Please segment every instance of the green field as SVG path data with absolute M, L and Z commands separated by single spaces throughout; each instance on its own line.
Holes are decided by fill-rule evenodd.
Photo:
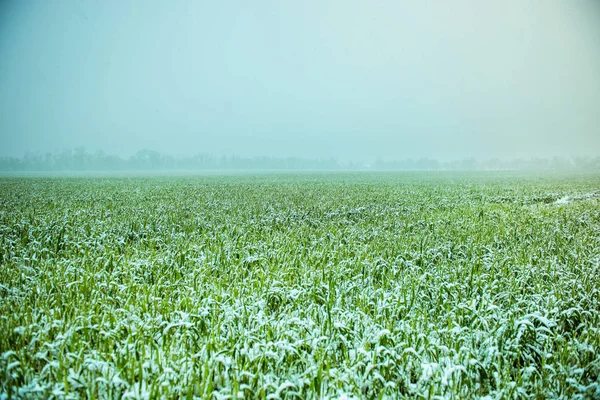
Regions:
M 470 397 L 507 398 L 599 398 L 600 389 L 600 174 L 542 175 L 507 173 L 371 173 L 220 175 L 165 177 L 0 178 L 0 398 L 303 398 Z

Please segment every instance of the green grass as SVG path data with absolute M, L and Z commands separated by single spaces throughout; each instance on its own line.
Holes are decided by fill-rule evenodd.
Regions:
M 124 397 L 205 398 L 379 398 L 392 397 L 587 398 L 600 397 L 600 174 L 556 175 L 413 173 L 316 173 L 181 177 L 83 178 L 0 178 L 0 398 L 119 398 Z M 569 195 L 565 205 L 554 202 Z

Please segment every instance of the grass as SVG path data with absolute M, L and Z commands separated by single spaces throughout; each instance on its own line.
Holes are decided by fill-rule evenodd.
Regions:
M 398 397 L 437 398 L 587 398 L 600 397 L 600 174 L 539 176 L 531 174 L 317 173 L 180 177 L 0 178 L 0 398 L 394 398 Z

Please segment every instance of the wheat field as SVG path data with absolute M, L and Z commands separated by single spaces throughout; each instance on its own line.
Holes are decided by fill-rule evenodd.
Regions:
M 271 173 L 161 177 L 0 177 L 0 398 L 232 398 L 298 399 L 323 398 L 600 398 L 600 174 L 443 173 Z

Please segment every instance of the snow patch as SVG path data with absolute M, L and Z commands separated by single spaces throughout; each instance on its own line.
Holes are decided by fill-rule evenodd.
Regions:
M 570 198 L 569 196 L 565 196 L 555 201 L 554 204 L 568 204 L 570 202 Z

